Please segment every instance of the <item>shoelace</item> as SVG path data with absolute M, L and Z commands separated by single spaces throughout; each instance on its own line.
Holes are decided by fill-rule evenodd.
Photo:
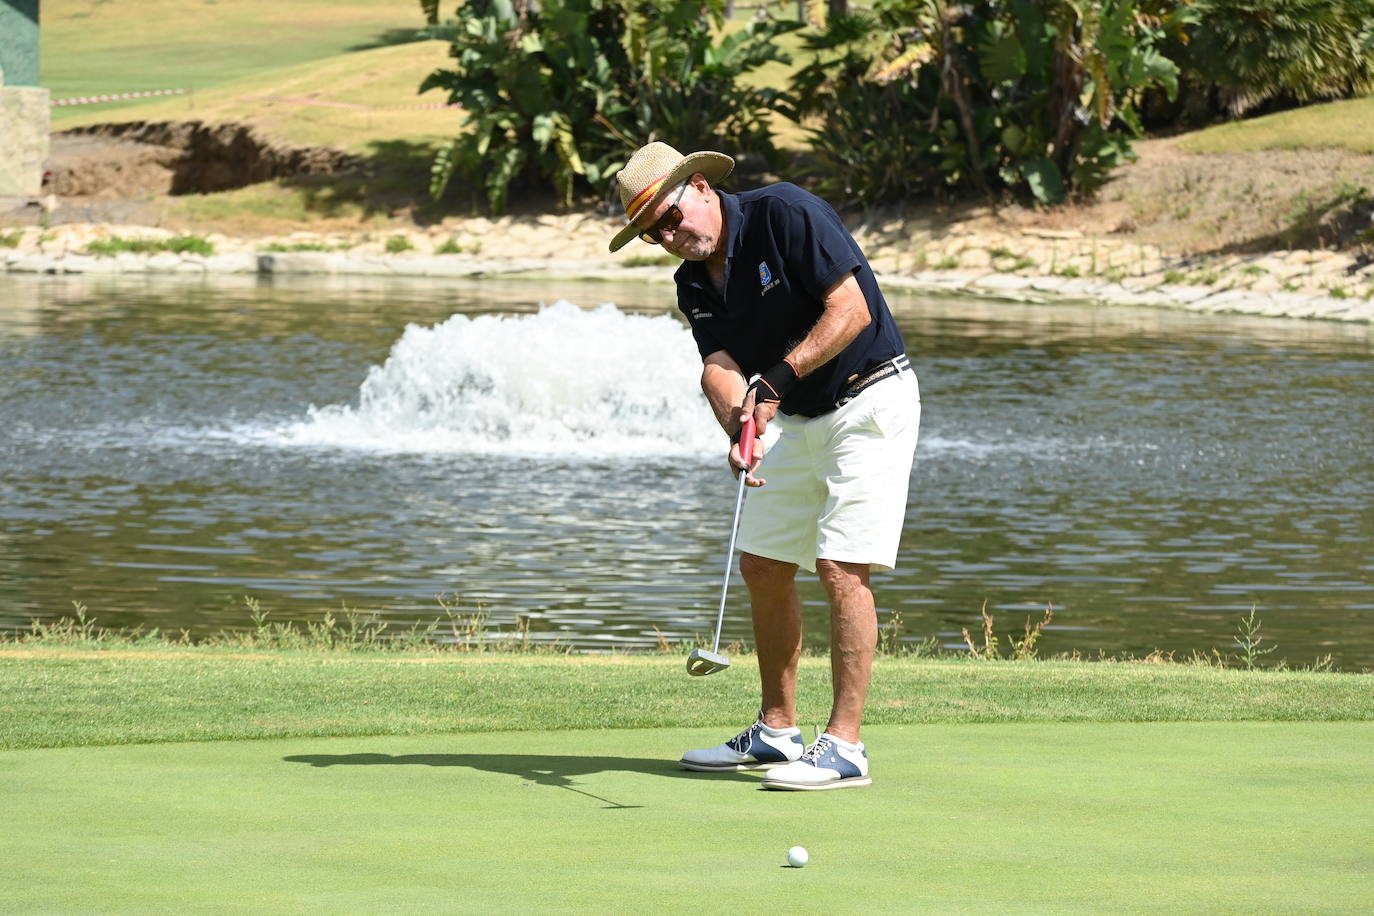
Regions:
M 809 761 L 813 763 L 830 749 L 832 742 L 830 738 L 827 737 L 823 738 L 819 738 L 808 748 L 804 752 L 800 759 Z
M 732 749 L 739 753 L 745 753 L 747 748 L 751 746 L 754 734 L 760 729 L 761 723 L 756 722 L 733 739 L 727 743 L 727 747 Z

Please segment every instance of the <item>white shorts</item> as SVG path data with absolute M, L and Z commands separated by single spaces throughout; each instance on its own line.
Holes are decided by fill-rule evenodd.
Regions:
M 778 415 L 768 429 L 778 428 L 781 434 L 766 452 L 757 472 L 767 485 L 747 490 L 738 539 L 739 549 L 757 556 L 792 563 L 814 573 L 817 558 L 869 565 L 882 570 L 893 570 L 904 521 L 909 481 L 917 442 L 920 413 L 919 387 L 915 374 L 909 369 L 867 388 L 848 404 L 817 418 Z

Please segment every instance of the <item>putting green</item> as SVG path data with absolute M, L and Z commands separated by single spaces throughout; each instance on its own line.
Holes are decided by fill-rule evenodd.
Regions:
M 439 911 L 718 912 L 813 906 L 833 912 L 1143 912 L 1362 911 L 1374 897 L 1374 723 L 1040 723 L 871 727 L 865 734 L 873 759 L 873 788 L 823 793 L 781 793 L 758 790 L 759 774 L 702 775 L 676 769 L 681 750 L 720 741 L 718 730 L 648 730 L 299 739 L 0 751 L 4 830 L 0 834 L 0 908 L 23 912 L 420 912 Z M 807 845 L 812 863 L 802 870 L 783 867 L 787 848 Z

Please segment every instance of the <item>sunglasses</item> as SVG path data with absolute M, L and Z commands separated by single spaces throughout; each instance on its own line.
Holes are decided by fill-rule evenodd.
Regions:
M 647 243 L 657 245 L 662 244 L 662 232 L 667 231 L 675 231 L 684 219 L 684 215 L 678 206 L 690 183 L 685 181 L 673 202 L 654 226 L 640 233 L 639 238 Z

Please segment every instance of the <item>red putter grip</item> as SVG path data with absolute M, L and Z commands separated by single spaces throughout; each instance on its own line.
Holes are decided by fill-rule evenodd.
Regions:
M 756 430 L 755 420 L 752 415 L 741 425 L 739 444 L 739 450 L 741 459 L 747 467 L 752 463 Z

